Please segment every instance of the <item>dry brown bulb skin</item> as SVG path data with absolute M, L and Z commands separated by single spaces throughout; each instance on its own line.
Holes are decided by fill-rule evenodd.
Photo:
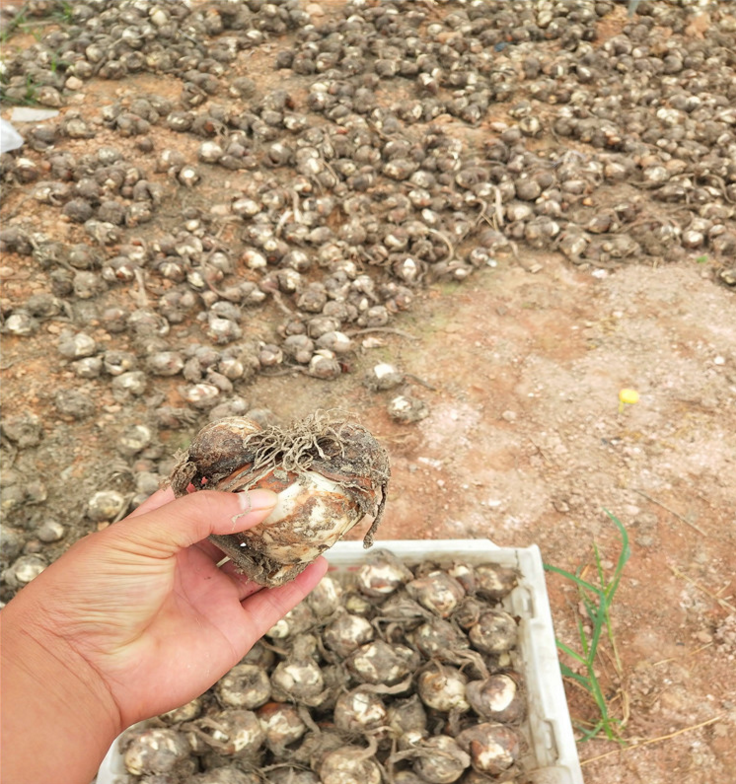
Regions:
M 179 496 L 204 489 L 239 492 L 258 487 L 272 490 L 280 496 L 277 506 L 264 523 L 240 534 L 212 536 L 213 540 L 244 574 L 257 583 L 269 587 L 281 585 L 295 577 L 354 526 L 366 518 L 373 519 L 363 544 L 369 547 L 383 514 L 390 471 L 387 453 L 367 429 L 356 423 L 329 413 L 317 413 L 286 428 L 273 426 L 264 428 L 246 417 L 228 417 L 209 424 L 199 432 L 173 471 L 170 481 L 175 494 Z

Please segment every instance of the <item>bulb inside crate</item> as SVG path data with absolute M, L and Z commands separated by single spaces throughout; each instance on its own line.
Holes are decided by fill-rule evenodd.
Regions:
M 369 780 L 377 769 L 390 767 L 395 781 L 472 780 L 490 775 L 508 781 L 527 781 L 527 771 L 543 771 L 549 784 L 583 784 L 558 667 L 541 559 L 537 548 L 502 550 L 483 542 L 451 541 L 441 542 L 388 542 L 389 557 L 380 550 L 365 552 L 358 542 L 340 542 L 329 553 L 332 569 L 324 579 L 328 604 L 306 600 L 285 618 L 266 649 L 257 648 L 246 659 L 259 662 L 269 673 L 273 684 L 272 699 L 253 715 L 270 716 L 263 733 L 274 733 L 273 720 L 279 705 L 289 706 L 296 729 L 281 743 L 263 740 L 259 753 L 247 763 L 266 770 L 280 764 L 299 781 L 312 784 L 360 770 Z M 466 593 L 446 620 L 441 617 L 447 606 L 441 603 L 431 611 L 409 597 L 406 584 L 438 571 L 451 575 Z M 225 714 L 214 689 L 203 696 L 203 710 L 194 721 L 167 724 L 171 730 L 183 729 Z M 393 562 L 391 589 L 374 590 L 376 582 L 361 580 L 371 562 Z M 481 623 L 484 651 L 474 648 L 469 632 Z M 395 654 L 407 650 L 390 666 L 380 660 L 386 642 Z M 209 761 L 223 758 L 200 749 L 195 761 L 204 770 Z M 453 700 L 434 700 L 438 687 L 452 690 Z M 445 624 L 463 633 L 465 644 L 443 631 Z M 297 675 L 291 689 L 283 689 L 283 672 Z M 428 764 L 429 754 L 443 754 L 444 766 Z M 500 617 L 498 645 L 487 642 Z M 353 640 L 355 619 L 366 629 Z M 314 688 L 306 688 L 301 673 L 308 673 Z M 455 614 L 463 617 L 463 624 L 453 624 Z M 509 617 L 514 623 L 514 634 L 507 629 Z M 434 626 L 431 646 L 425 637 Z M 350 749 L 344 760 L 338 750 Z M 494 623 L 482 618 L 490 612 Z

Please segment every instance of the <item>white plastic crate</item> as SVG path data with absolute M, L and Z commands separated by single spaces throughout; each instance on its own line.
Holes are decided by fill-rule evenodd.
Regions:
M 502 603 L 504 608 L 519 618 L 519 658 L 518 667 L 523 675 L 527 691 L 528 715 L 525 728 L 531 753 L 525 761 L 525 772 L 534 784 L 584 784 L 560 671 L 541 554 L 536 545 L 526 548 L 498 548 L 488 540 L 452 540 L 396 540 L 376 542 L 374 546 L 388 549 L 410 565 L 429 559 L 448 563 L 454 559 L 477 563 L 494 563 L 518 569 L 520 575 L 519 584 Z M 361 542 L 339 542 L 325 554 L 331 565 L 340 568 L 348 568 L 361 564 L 371 550 L 364 550 Z
M 498 548 L 488 540 L 395 540 L 376 542 L 374 547 L 388 549 L 411 565 L 428 558 L 442 563 L 460 559 L 473 563 L 496 563 L 517 569 L 520 575 L 519 584 L 503 602 L 503 607 L 520 619 L 517 669 L 522 673 L 527 688 L 528 715 L 523 728 L 529 743 L 529 752 L 524 761 L 525 773 L 534 784 L 583 784 L 583 780 L 560 671 L 541 555 L 537 545 L 526 548 Z M 339 542 L 325 554 L 333 568 L 350 569 L 359 566 L 371 551 L 364 549 L 361 542 Z M 97 784 L 127 784 L 132 780 L 126 773 L 116 742 L 103 762 L 97 777 Z

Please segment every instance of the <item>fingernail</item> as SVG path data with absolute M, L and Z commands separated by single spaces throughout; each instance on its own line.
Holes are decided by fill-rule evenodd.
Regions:
M 241 508 L 246 512 L 271 509 L 275 506 L 278 500 L 277 494 L 272 491 L 265 489 L 258 488 L 250 491 L 237 493 Z

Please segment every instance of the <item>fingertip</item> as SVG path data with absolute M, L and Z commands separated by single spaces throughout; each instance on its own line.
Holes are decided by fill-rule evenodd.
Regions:
M 175 496 L 171 485 L 158 490 L 137 507 L 128 515 L 126 519 L 133 518 L 152 511 L 161 507 L 174 500 Z
M 262 488 L 257 488 L 244 492 L 236 493 L 240 506 L 244 512 L 264 510 L 270 510 L 274 508 L 278 502 L 278 495 L 274 492 L 268 489 Z
M 211 530 L 207 533 L 224 535 L 242 532 L 260 523 L 268 517 L 278 500 L 276 494 L 268 490 L 256 489 L 248 492 L 235 493 L 212 490 L 205 490 L 190 494 L 179 500 L 188 503 L 201 510 L 201 514 L 207 518 Z
M 312 565 L 315 569 L 319 569 L 320 577 L 325 575 L 329 568 L 329 563 L 325 556 L 320 555 L 315 561 Z
M 312 563 L 299 575 L 295 579 L 301 589 L 307 594 L 315 587 L 326 573 L 329 566 L 328 561 L 322 556 L 320 556 Z

